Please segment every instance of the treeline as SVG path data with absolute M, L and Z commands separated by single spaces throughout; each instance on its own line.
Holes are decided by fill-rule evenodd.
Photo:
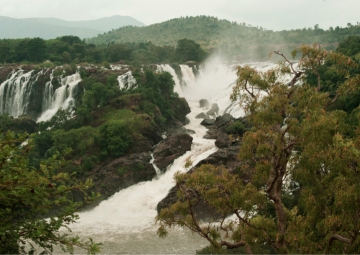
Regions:
M 185 39 L 178 40 L 177 47 L 171 46 L 158 46 L 150 42 L 144 43 L 120 43 L 116 44 L 113 42 L 103 45 L 98 46 L 92 43 L 87 44 L 77 36 L 64 36 L 56 39 L 44 40 L 40 38 L 26 39 L 8 39 L 0 40 L 0 61 L 4 63 L 28 63 L 41 62 L 48 60 L 57 64 L 75 63 L 76 64 L 85 62 L 98 64 L 107 61 L 113 63 L 119 62 L 140 64 L 159 63 L 179 63 L 189 61 L 193 61 L 202 62 L 207 55 L 207 53 L 201 49 L 200 45 L 191 40 Z
M 307 27 L 300 29 L 285 30 L 276 32 L 267 29 L 242 22 L 243 23 L 232 22 L 208 16 L 198 16 L 194 17 L 185 17 L 173 19 L 168 21 L 144 27 L 138 27 L 128 26 L 113 30 L 93 38 L 87 39 L 87 43 L 106 44 L 110 42 L 123 43 L 128 41 L 137 42 L 144 42 L 151 41 L 156 44 L 161 45 L 171 45 L 175 46 L 178 40 L 182 38 L 187 38 L 195 41 L 199 43 L 204 47 L 210 47 L 222 45 L 223 43 L 244 44 L 251 46 L 255 43 L 260 45 L 263 44 L 312 44 L 316 42 L 322 44 L 337 43 L 349 36 L 360 35 L 360 28 L 359 24 L 354 25 L 349 23 L 343 28 L 338 26 L 327 29 L 323 29 L 316 25 L 313 27 Z

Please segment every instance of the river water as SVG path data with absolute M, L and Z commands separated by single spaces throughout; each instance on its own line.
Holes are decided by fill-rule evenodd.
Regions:
M 199 100 L 204 98 L 209 100 L 210 104 L 217 103 L 220 108 L 220 114 L 231 113 L 235 118 L 245 115 L 238 103 L 232 103 L 229 98 L 236 81 L 236 70 L 234 65 L 224 65 L 214 62 L 204 66 L 199 70 L 200 74 L 195 78 L 188 67 L 181 67 L 183 74 L 182 80 L 186 81 L 186 86 L 182 85 L 176 77 L 176 89 L 188 100 L 192 112 L 187 116 L 191 122 L 185 128 L 194 130 L 193 141 L 191 149 L 169 166 L 164 174 L 159 174 L 153 180 L 139 183 L 121 191 L 101 203 L 91 211 L 79 213 L 80 218 L 79 222 L 71 226 L 73 233 L 85 238 L 91 237 L 94 241 L 103 243 L 102 254 L 194 254 L 209 243 L 205 240 L 186 229 L 174 228 L 166 239 L 160 239 L 156 233 L 157 227 L 155 221 L 157 204 L 165 197 L 174 185 L 173 175 L 178 171 L 186 171 L 183 167 L 190 156 L 194 165 L 216 151 L 215 140 L 203 139 L 207 129 L 200 124 L 201 119 L 196 119 L 195 115 L 208 110 L 199 108 Z M 271 63 L 253 63 L 249 65 L 265 71 L 275 65 Z M 86 253 L 80 249 L 75 249 L 75 253 Z M 161 66 L 160 71 L 170 67 Z M 172 71 L 173 76 L 177 75 Z

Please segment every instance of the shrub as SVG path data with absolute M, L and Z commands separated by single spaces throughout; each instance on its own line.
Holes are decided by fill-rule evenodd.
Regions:
M 92 159 L 89 157 L 84 157 L 83 162 L 83 166 L 85 170 L 90 170 L 92 169 L 94 164 L 93 163 Z
M 226 133 L 231 134 L 236 134 L 243 135 L 244 131 L 245 133 L 245 128 L 242 122 L 240 121 L 236 121 L 233 123 L 228 124 L 225 130 Z
M 128 149 L 132 145 L 133 141 L 132 137 L 128 133 L 128 129 L 124 121 L 118 120 L 114 120 L 106 123 L 102 126 L 100 131 L 102 136 L 100 143 L 101 147 L 105 150 L 110 154 L 116 157 L 123 155 Z

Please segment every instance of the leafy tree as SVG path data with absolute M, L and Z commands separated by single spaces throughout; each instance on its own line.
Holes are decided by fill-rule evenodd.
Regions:
M 186 39 L 182 39 L 177 42 L 176 52 L 178 56 L 178 58 L 182 60 L 183 61 L 195 61 L 200 62 L 204 59 L 205 55 L 199 44 L 192 40 Z
M 8 59 L 10 56 L 10 46 L 8 44 L 4 43 L 0 43 L 0 60 L 5 64 Z
M 132 49 L 128 48 L 125 44 L 115 44 L 117 45 L 112 45 L 108 50 L 108 58 L 109 62 L 117 62 L 120 60 L 130 60 L 132 52 Z
M 129 131 L 127 127 L 125 122 L 121 120 L 112 120 L 114 121 L 109 121 L 104 124 L 101 128 L 100 133 L 101 131 L 102 138 L 100 144 L 103 150 L 107 152 L 106 154 L 110 154 L 116 157 L 123 155 L 133 143 L 133 139 L 131 135 L 129 135 Z
M 213 247 L 232 249 L 244 247 L 247 253 L 252 253 L 251 246 L 267 243 L 278 253 L 326 253 L 356 253 L 360 250 L 359 225 L 360 184 L 358 180 L 360 161 L 360 129 L 352 139 L 346 137 L 347 127 L 344 121 L 346 113 L 339 110 L 330 111 L 329 107 L 343 96 L 360 87 L 360 75 L 351 76 L 347 70 L 357 67 L 356 63 L 344 55 L 323 50 L 316 44 L 312 47 L 304 45 L 292 53 L 294 57 L 300 52 L 301 58 L 298 70 L 282 53 L 274 52 L 285 59 L 278 67 L 264 72 L 258 71 L 248 66 L 238 68 L 238 80 L 230 99 L 237 100 L 243 91 L 241 103 L 246 112 L 253 129 L 245 133 L 240 147 L 239 158 L 243 163 L 238 175 L 232 174 L 226 169 L 209 165 L 203 165 L 191 174 L 177 172 L 175 178 L 178 189 L 179 201 L 167 209 L 163 209 L 157 219 L 160 225 L 158 232 L 161 237 L 167 236 L 167 228 L 176 225 L 188 228 L 208 240 Z M 348 77 L 338 87 L 334 95 L 321 91 L 322 85 L 318 69 L 327 61 L 332 61 L 334 70 Z M 201 201 L 205 201 L 223 216 L 218 220 L 212 220 L 205 225 L 200 225 L 193 208 Z M 316 88 L 307 84 L 304 77 L 310 69 L 319 77 Z M 298 203 L 286 203 L 286 196 L 294 196 L 295 191 L 299 192 Z M 284 80 L 284 75 L 292 75 L 290 86 Z M 224 221 L 229 214 L 234 214 L 236 220 Z M 301 86 L 294 85 L 299 79 L 303 82 Z
M 33 38 L 35 39 L 30 39 L 27 43 L 26 47 L 28 56 L 30 61 L 38 62 L 44 60 L 46 55 L 46 45 L 45 40 L 44 40 L 40 38 Z
M 78 246 L 87 250 L 92 253 L 99 252 L 99 244 L 94 243 L 91 239 L 87 242 L 80 241 L 79 237 L 70 237 L 61 233 L 59 228 L 64 228 L 69 230 L 69 225 L 77 221 L 79 217 L 76 213 L 83 205 L 91 202 L 99 196 L 94 194 L 90 198 L 85 194 L 85 203 L 75 203 L 70 199 L 72 190 L 84 190 L 93 185 L 90 179 L 83 183 L 79 182 L 72 176 L 61 172 L 61 168 L 64 164 L 65 160 L 55 155 L 46 162 L 42 162 L 39 169 L 29 168 L 27 156 L 33 147 L 33 136 L 29 137 L 25 134 L 19 135 L 18 139 L 14 133 L 8 132 L 4 139 L 0 140 L 0 187 L 1 191 L 0 196 L 1 203 L 0 212 L 0 254 L 23 254 L 28 253 L 33 254 L 35 251 L 33 244 L 36 244 L 43 254 L 52 253 L 54 245 L 60 245 L 63 250 L 68 252 L 72 252 L 74 246 Z M 44 218 L 50 211 L 55 209 L 59 211 L 55 217 Z M 27 139 L 27 145 L 18 146 Z M 29 244 L 29 250 L 25 250 L 25 244 Z

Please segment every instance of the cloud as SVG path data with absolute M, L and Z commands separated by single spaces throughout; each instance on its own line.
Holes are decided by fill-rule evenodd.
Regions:
M 1 4 L 0 15 L 18 18 L 33 17 L 54 17 L 69 20 L 82 20 L 99 18 L 116 15 L 131 16 L 147 24 L 157 23 L 182 16 L 190 16 L 205 15 L 214 16 L 232 21 L 245 22 L 254 26 L 260 26 L 274 30 L 279 30 L 308 27 L 313 27 L 316 23 L 322 28 L 328 29 L 331 26 L 345 26 L 349 22 L 355 24 L 358 20 L 358 11 L 360 7 L 360 1 L 356 0 L 300 0 L 296 1 L 282 0 L 191 0 L 101 0 L 1 0 Z

